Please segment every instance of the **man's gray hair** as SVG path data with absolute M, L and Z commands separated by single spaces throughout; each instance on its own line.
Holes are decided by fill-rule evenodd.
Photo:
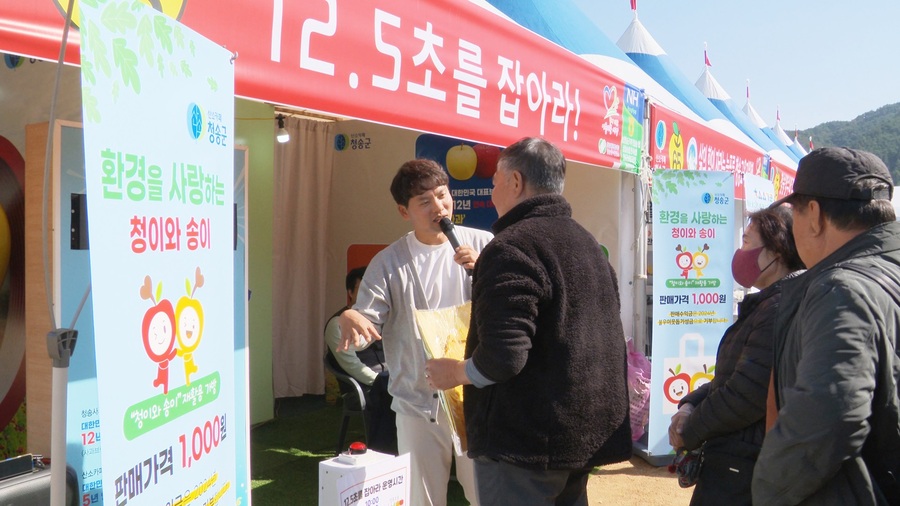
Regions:
M 538 137 L 526 137 L 509 146 L 502 151 L 497 164 L 502 165 L 505 169 L 518 171 L 522 176 L 525 183 L 538 193 L 550 193 L 561 194 L 564 187 L 566 161 L 562 152 L 550 142 Z

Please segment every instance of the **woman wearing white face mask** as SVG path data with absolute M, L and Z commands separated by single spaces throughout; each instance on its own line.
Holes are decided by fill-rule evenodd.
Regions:
M 792 236 L 792 216 L 789 209 L 782 206 L 753 212 L 744 233 L 742 247 L 734 253 L 732 271 L 735 281 L 746 287 L 757 287 L 760 291 L 746 296 L 739 306 L 738 319 L 725 333 L 718 349 L 714 379 L 683 398 L 669 428 L 669 440 L 673 448 L 692 450 L 703 447 L 703 461 L 691 505 L 715 504 L 750 505 L 752 471 L 765 434 L 766 399 L 772 364 L 773 327 L 781 292 L 781 280 L 798 274 L 803 267 Z

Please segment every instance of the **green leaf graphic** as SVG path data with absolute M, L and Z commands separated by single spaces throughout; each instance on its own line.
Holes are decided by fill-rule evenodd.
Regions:
M 126 47 L 126 40 L 122 38 L 113 39 L 113 56 L 115 64 L 120 70 L 122 78 L 123 84 L 132 88 L 136 94 L 140 94 L 141 85 L 140 82 L 140 77 L 137 71 L 138 58 L 134 52 Z
M 157 285 L 154 302 L 158 303 L 161 299 L 162 291 L 162 285 L 160 281 Z
M 165 68 L 164 61 L 162 55 L 158 55 L 157 58 L 157 66 L 159 71 L 160 77 L 164 77 L 165 72 Z
M 96 76 L 94 70 L 93 63 L 90 61 L 82 61 L 82 65 L 81 68 L 83 80 L 92 85 L 96 85 Z
M 174 29 L 174 34 L 175 44 L 180 48 L 184 48 L 185 46 L 184 34 L 180 26 L 176 25 Z
M 196 46 L 193 40 L 191 40 L 189 44 L 189 51 L 190 49 L 191 56 L 196 56 Z
M 182 74 L 186 77 L 191 77 L 192 73 L 190 69 L 190 66 L 188 62 L 184 60 L 181 60 L 181 70 Z
M 191 285 L 190 280 L 191 279 L 187 278 L 185 280 L 185 285 L 187 296 L 190 297 L 191 295 Z
M 210 77 L 207 80 L 207 81 L 210 87 L 211 91 L 217 91 L 218 89 L 218 84 L 217 82 L 214 78 Z
M 97 98 L 92 95 L 92 88 L 83 88 L 82 101 L 85 114 L 85 118 L 88 122 L 95 123 L 99 123 L 101 120 L 101 116 L 99 111 Z
M 119 97 L 120 93 L 120 85 L 119 81 L 113 81 L 112 86 L 111 95 L 113 99 L 114 102 L 118 102 Z
M 98 38 L 91 38 L 90 45 L 90 49 L 92 53 L 94 62 L 97 66 L 98 70 L 107 76 L 111 76 L 112 70 L 107 54 L 107 48 L 102 39 Z M 99 28 L 95 23 L 91 22 L 89 25 L 89 33 L 99 33 Z
M 113 3 L 104 8 L 101 14 L 101 23 L 111 31 L 118 32 L 123 34 L 130 30 L 133 30 L 137 25 L 137 19 L 128 9 L 127 5 L 120 3 Z
M 179 72 L 175 62 L 169 62 L 169 72 L 174 76 L 178 76 Z
M 143 17 L 140 22 L 137 32 L 139 37 L 139 51 L 141 56 L 143 56 L 148 65 L 152 67 L 154 64 L 154 50 L 153 29 L 149 18 Z
M 99 6 L 97 0 L 81 0 L 79 5 L 87 5 L 96 8 Z
M 172 54 L 173 50 L 173 46 L 171 37 L 172 33 L 172 28 L 168 23 L 168 18 L 164 16 L 156 16 L 153 21 L 154 27 L 154 31 L 163 48 L 167 53 Z

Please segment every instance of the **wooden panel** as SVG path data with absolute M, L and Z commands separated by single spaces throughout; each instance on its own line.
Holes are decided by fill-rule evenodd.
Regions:
M 43 244 L 41 240 L 44 170 L 48 132 L 48 123 L 26 125 L 25 182 L 25 304 L 27 448 L 29 452 L 50 455 L 51 429 L 52 369 L 46 343 L 46 335 L 51 329 L 51 317 L 45 287 L 43 256 Z M 48 258 L 52 258 L 52 208 L 48 208 Z M 51 196 L 53 187 L 48 187 Z M 52 277 L 52 269 L 47 275 Z

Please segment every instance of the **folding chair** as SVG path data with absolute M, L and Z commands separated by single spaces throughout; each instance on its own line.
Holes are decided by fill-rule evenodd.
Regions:
M 344 443 L 351 416 L 360 416 L 362 420 L 365 436 L 368 442 L 368 430 L 365 411 L 366 407 L 366 398 L 363 388 L 357 380 L 343 371 L 330 350 L 324 356 L 324 367 L 337 378 L 341 393 L 343 409 L 343 416 L 336 450 L 336 454 L 340 454 L 344 449 Z

